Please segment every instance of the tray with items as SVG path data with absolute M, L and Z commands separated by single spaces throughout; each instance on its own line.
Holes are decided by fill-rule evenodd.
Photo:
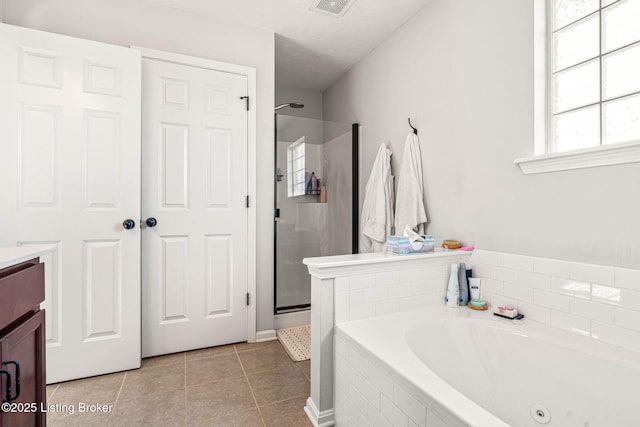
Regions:
M 408 236 L 392 236 L 387 236 L 387 251 L 396 254 L 404 254 L 423 253 L 434 252 L 435 245 L 433 237 L 431 235 L 421 236 L 423 241 L 417 240 L 412 241 Z

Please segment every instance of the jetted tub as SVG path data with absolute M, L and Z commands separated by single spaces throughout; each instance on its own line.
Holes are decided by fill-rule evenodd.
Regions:
M 488 312 L 475 312 L 464 307 L 458 309 L 435 306 L 425 310 L 413 311 L 336 325 L 336 336 L 361 352 L 394 382 L 405 389 L 428 410 L 432 410 L 450 426 L 502 427 L 507 426 L 612 427 L 639 426 L 640 422 L 636 411 L 640 404 L 640 396 L 636 391 L 640 384 L 640 354 L 525 319 L 520 324 L 494 316 Z

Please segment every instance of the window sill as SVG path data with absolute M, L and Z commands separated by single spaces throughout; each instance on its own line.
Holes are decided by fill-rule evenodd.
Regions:
M 515 164 L 519 165 L 524 175 L 594 167 L 640 162 L 640 141 L 634 142 L 608 145 L 573 151 L 540 155 L 533 156 L 514 160 Z

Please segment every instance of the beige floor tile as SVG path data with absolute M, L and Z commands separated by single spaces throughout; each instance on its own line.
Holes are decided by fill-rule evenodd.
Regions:
M 161 393 L 184 389 L 185 385 L 185 367 L 184 363 L 169 365 L 165 365 L 129 371 L 127 373 L 118 401 L 140 398 L 145 395 Z
M 266 427 L 312 427 L 312 425 L 303 409 L 306 403 L 307 397 L 304 396 L 288 400 L 261 407 L 260 408 Z
M 257 408 L 230 414 L 226 416 L 207 420 L 187 425 L 190 427 L 264 427 L 263 421 Z
M 134 426 L 138 427 L 151 426 L 184 426 L 186 423 L 186 413 L 185 390 L 180 390 L 157 394 L 149 395 L 136 399 L 123 401 L 119 401 L 114 409 L 110 424 L 111 427 L 127 427 Z
M 227 415 L 232 413 L 254 408 L 256 405 L 245 377 L 228 379 L 217 382 L 187 388 L 187 408 L 188 414 L 187 418 L 189 423 L 194 423 Z
M 78 402 L 82 402 L 92 404 L 98 403 L 105 404 L 111 402 L 115 402 L 121 387 L 124 377 L 124 373 L 116 373 L 61 383 L 51 398 L 49 403 L 77 404 Z
M 293 366 L 293 362 L 282 347 L 278 345 L 278 346 L 265 347 L 251 351 L 238 352 L 238 356 L 247 375 L 264 371 L 271 370 L 282 367 Z
M 75 411 L 73 414 L 66 412 L 61 412 L 55 413 L 51 412 L 47 414 L 47 427 L 103 427 L 108 425 L 112 412 L 78 413 L 78 405 L 74 405 Z M 115 405 L 114 403 L 110 403 L 112 410 Z
M 260 406 L 301 396 L 309 397 L 310 383 L 301 371 L 292 363 L 290 365 L 272 370 L 254 374 L 247 376 L 258 404 Z
M 224 379 L 243 376 L 244 374 L 236 353 L 224 355 L 202 359 L 192 360 L 188 360 L 186 363 L 187 386 L 197 385 L 217 381 Z
M 185 352 L 179 352 L 181 353 L 176 353 L 158 356 L 147 358 L 142 359 L 141 366 L 142 368 L 146 368 L 166 365 L 173 364 L 184 363 L 185 359 Z
M 237 352 L 242 352 L 262 349 L 271 348 L 282 348 L 282 346 L 278 340 L 273 340 L 257 343 L 248 343 L 246 342 L 233 344 Z
M 309 426 L 303 408 L 309 392 L 309 361 L 293 363 L 277 340 L 258 344 L 243 343 L 143 359 L 143 369 L 108 375 L 47 386 L 48 401 L 52 404 L 59 403 L 73 404 L 77 408 L 77 402 L 98 403 L 116 402 L 111 413 L 83 414 L 49 413 L 48 424 L 53 427 L 131 426 L 184 426 L 186 422 L 192 427 L 218 426 L 262 427 L 264 421 L 267 426 Z M 256 407 L 256 400 L 263 410 L 262 414 Z M 189 385 L 185 390 L 185 380 Z M 242 374 L 245 369 L 247 377 Z
M 186 352 L 186 360 L 193 360 L 215 356 L 235 353 L 235 349 L 233 344 L 229 344 L 231 345 L 226 345 L 202 349 Z
M 57 389 L 59 385 L 57 384 L 51 384 L 53 385 L 49 385 L 46 387 L 46 391 L 47 401 L 49 401 L 50 400 Z
M 306 377 L 310 380 L 310 360 L 305 360 L 307 361 L 296 362 L 296 364 Z

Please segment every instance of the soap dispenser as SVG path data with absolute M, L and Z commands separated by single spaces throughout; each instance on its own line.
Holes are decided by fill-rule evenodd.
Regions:
M 446 301 L 446 305 L 449 307 L 455 308 L 459 307 L 460 291 L 458 281 L 458 264 L 451 264 L 451 270 L 450 277 L 447 290 Z

